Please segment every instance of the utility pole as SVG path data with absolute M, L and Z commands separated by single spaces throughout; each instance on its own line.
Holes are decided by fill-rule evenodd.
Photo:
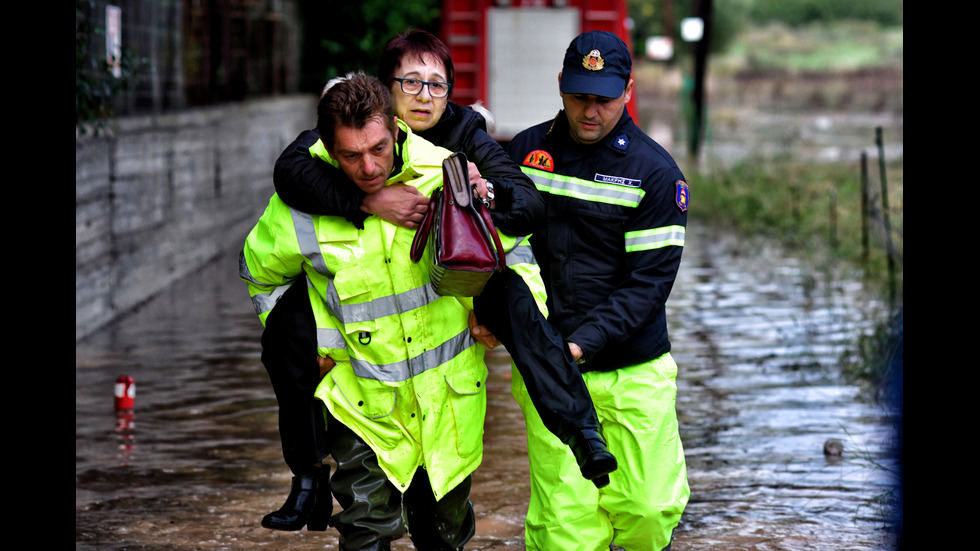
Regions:
M 689 154 L 694 160 L 698 157 L 704 132 L 704 92 L 713 16 L 713 0 L 698 0 L 697 5 L 697 16 L 703 24 L 703 33 L 700 39 L 694 43 L 695 57 L 695 64 L 694 83 L 692 95 L 693 110 L 690 133 L 689 148 Z

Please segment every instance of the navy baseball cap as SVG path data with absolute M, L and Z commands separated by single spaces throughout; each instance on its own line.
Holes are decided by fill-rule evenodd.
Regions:
M 570 44 L 565 53 L 559 91 L 568 94 L 587 94 L 616 99 L 622 95 L 629 80 L 632 69 L 632 61 L 630 52 L 623 40 L 613 33 L 605 31 L 588 31 L 577 36 Z

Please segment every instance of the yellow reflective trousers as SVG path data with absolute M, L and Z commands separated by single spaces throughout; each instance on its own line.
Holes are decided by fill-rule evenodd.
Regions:
M 675 411 L 677 367 L 669 353 L 648 362 L 608 372 L 585 372 L 584 378 L 592 396 L 609 450 L 616 455 L 619 466 L 610 476 L 610 485 L 600 490 L 582 476 L 571 451 L 544 427 L 517 372 L 513 370 L 512 391 L 526 418 L 531 477 L 531 497 L 525 525 L 527 550 L 548 551 L 608 551 L 611 543 L 630 551 L 660 551 L 668 545 L 689 498 L 685 459 Z

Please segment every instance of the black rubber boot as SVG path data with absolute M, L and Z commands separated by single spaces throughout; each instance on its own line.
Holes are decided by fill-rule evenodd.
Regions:
M 266 528 L 275 530 L 292 531 L 300 530 L 305 526 L 311 531 L 325 531 L 333 508 L 329 479 L 329 466 L 325 466 L 315 472 L 296 476 L 292 478 L 291 491 L 283 506 L 278 510 L 268 514 L 262 519 L 261 525 Z
M 597 488 L 602 488 L 609 484 L 608 474 L 616 470 L 618 466 L 616 459 L 608 450 L 604 440 L 598 430 L 594 428 L 580 429 L 569 434 L 567 438 L 561 438 L 571 449 L 584 478 L 593 481 Z

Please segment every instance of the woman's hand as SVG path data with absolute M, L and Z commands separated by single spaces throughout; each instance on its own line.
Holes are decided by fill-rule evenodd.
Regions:
M 430 198 L 422 194 L 415 187 L 404 184 L 393 184 L 384 187 L 380 191 L 366 195 L 363 200 L 361 209 L 394 224 L 411 229 L 417 228 L 428 208 Z
M 470 311 L 468 323 L 472 336 L 481 343 L 488 349 L 493 349 L 500 345 L 500 341 L 494 336 L 486 326 L 480 325 L 473 311 Z
M 321 379 L 331 370 L 336 366 L 336 362 L 330 357 L 322 357 L 317 354 L 317 361 L 319 368 L 319 375 Z

